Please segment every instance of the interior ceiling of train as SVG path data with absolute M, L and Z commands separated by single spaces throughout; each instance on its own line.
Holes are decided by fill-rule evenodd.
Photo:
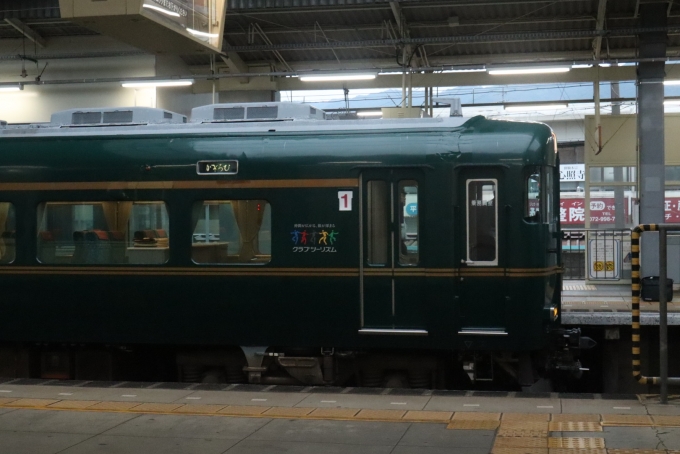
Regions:
M 222 61 L 230 56 L 239 63 L 233 70 L 265 66 L 271 72 L 297 71 L 322 67 L 329 69 L 344 69 L 356 67 L 393 68 L 407 65 L 425 70 L 452 66 L 471 66 L 480 64 L 541 62 L 564 63 L 595 61 L 623 62 L 636 60 L 637 35 L 645 30 L 640 26 L 639 9 L 644 0 L 405 0 L 227 0 Z M 93 45 L 86 48 L 50 50 L 51 37 L 97 36 L 96 32 L 61 17 L 59 0 L 5 0 L 0 3 L 0 60 L 22 59 L 22 51 L 1 46 L 3 40 L 25 40 L 36 58 L 88 58 L 107 55 L 112 52 L 135 54 L 135 49 L 111 51 Z M 667 57 L 680 59 L 680 2 L 667 1 L 668 26 Z M 204 67 L 210 64 L 210 53 L 179 55 L 189 67 Z

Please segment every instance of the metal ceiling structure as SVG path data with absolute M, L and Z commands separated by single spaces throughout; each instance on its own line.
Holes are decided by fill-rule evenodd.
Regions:
M 217 61 L 221 66 L 220 77 L 241 76 L 245 73 L 257 73 L 261 77 L 321 69 L 332 70 L 372 69 L 384 72 L 403 70 L 407 66 L 421 74 L 449 69 L 506 64 L 553 64 L 581 62 L 638 62 L 637 35 L 652 31 L 641 27 L 639 21 L 639 7 L 645 0 L 382 0 L 228 0 L 223 50 Z M 51 38 L 97 35 L 84 27 L 60 18 L 59 0 L 5 0 L 0 3 L 0 46 L 5 39 L 27 39 L 36 48 L 34 58 L 94 58 L 111 55 L 97 48 L 79 49 L 67 54 L 51 52 L 49 44 Z M 680 59 L 680 4 L 671 0 L 667 2 L 668 27 L 667 59 Z M 210 54 L 181 55 L 191 71 L 199 73 L 210 64 Z M 22 58 L 15 52 L 0 54 L 0 61 Z M 611 78 L 630 78 L 634 73 L 630 70 L 612 74 Z

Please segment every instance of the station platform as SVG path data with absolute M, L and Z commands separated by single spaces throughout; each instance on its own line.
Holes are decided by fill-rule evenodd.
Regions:
M 570 280 L 563 283 L 562 300 L 562 325 L 631 325 L 632 321 L 631 310 L 632 300 L 630 284 L 614 284 L 610 283 L 594 284 L 583 281 Z M 641 325 L 659 325 L 659 302 L 650 302 L 640 301 Z M 674 291 L 673 300 L 668 303 L 668 325 L 680 325 L 680 291 Z
M 670 405 L 660 405 L 656 396 L 540 393 L 535 394 L 456 391 L 230 385 L 175 383 L 97 382 L 26 379 L 0 379 L 0 453 L 22 454 L 131 453 L 303 453 L 492 454 L 663 454 L 680 454 L 680 402 L 672 399 Z

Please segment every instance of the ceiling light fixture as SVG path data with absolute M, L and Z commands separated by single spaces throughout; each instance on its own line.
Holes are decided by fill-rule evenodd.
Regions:
M 196 30 L 190 28 L 186 28 L 186 31 L 193 35 L 197 36 L 204 37 L 214 38 L 219 37 L 219 34 L 213 33 L 209 33 Z
M 146 88 L 165 87 L 188 86 L 192 85 L 195 82 L 191 79 L 179 79 L 177 80 L 160 80 L 138 81 L 132 81 L 122 82 L 122 86 L 126 88 Z
M 564 73 L 569 71 L 571 67 L 527 67 L 523 68 L 495 68 L 497 69 L 489 68 L 487 72 L 491 75 L 510 75 L 533 74 L 556 73 Z
M 361 112 L 357 112 L 357 116 L 366 117 L 377 117 L 382 116 L 382 111 L 359 111 Z
M 572 66 L 571 64 L 571 69 L 583 69 L 592 68 L 593 66 L 593 64 L 573 64 Z
M 180 17 L 180 14 L 176 12 L 165 9 L 158 6 L 147 4 L 143 4 L 143 7 L 146 8 L 154 10 L 166 15 L 176 17 Z
M 21 84 L 18 84 L 14 85 L 4 85 L 0 86 L 0 92 L 15 92 L 23 90 L 23 86 Z
M 299 77 L 301 81 L 306 82 L 339 81 L 371 80 L 377 77 L 377 73 L 336 73 L 332 74 L 314 74 L 300 75 Z
M 550 110 L 567 108 L 569 104 L 565 103 L 553 103 L 549 104 L 533 104 L 511 105 L 504 105 L 504 110 L 513 111 L 519 111 L 542 110 Z

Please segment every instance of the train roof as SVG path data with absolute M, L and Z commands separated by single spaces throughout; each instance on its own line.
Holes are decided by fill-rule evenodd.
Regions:
M 269 103 L 250 103 L 216 104 L 194 108 L 190 119 L 183 115 L 161 109 L 141 107 L 122 108 L 72 109 L 54 113 L 49 123 L 15 124 L 0 123 L 0 137 L 101 136 L 180 135 L 263 135 L 272 133 L 311 134 L 333 134 L 390 131 L 452 130 L 461 127 L 472 119 L 464 117 L 376 119 L 354 120 L 332 120 L 321 110 L 306 104 L 273 102 Z

